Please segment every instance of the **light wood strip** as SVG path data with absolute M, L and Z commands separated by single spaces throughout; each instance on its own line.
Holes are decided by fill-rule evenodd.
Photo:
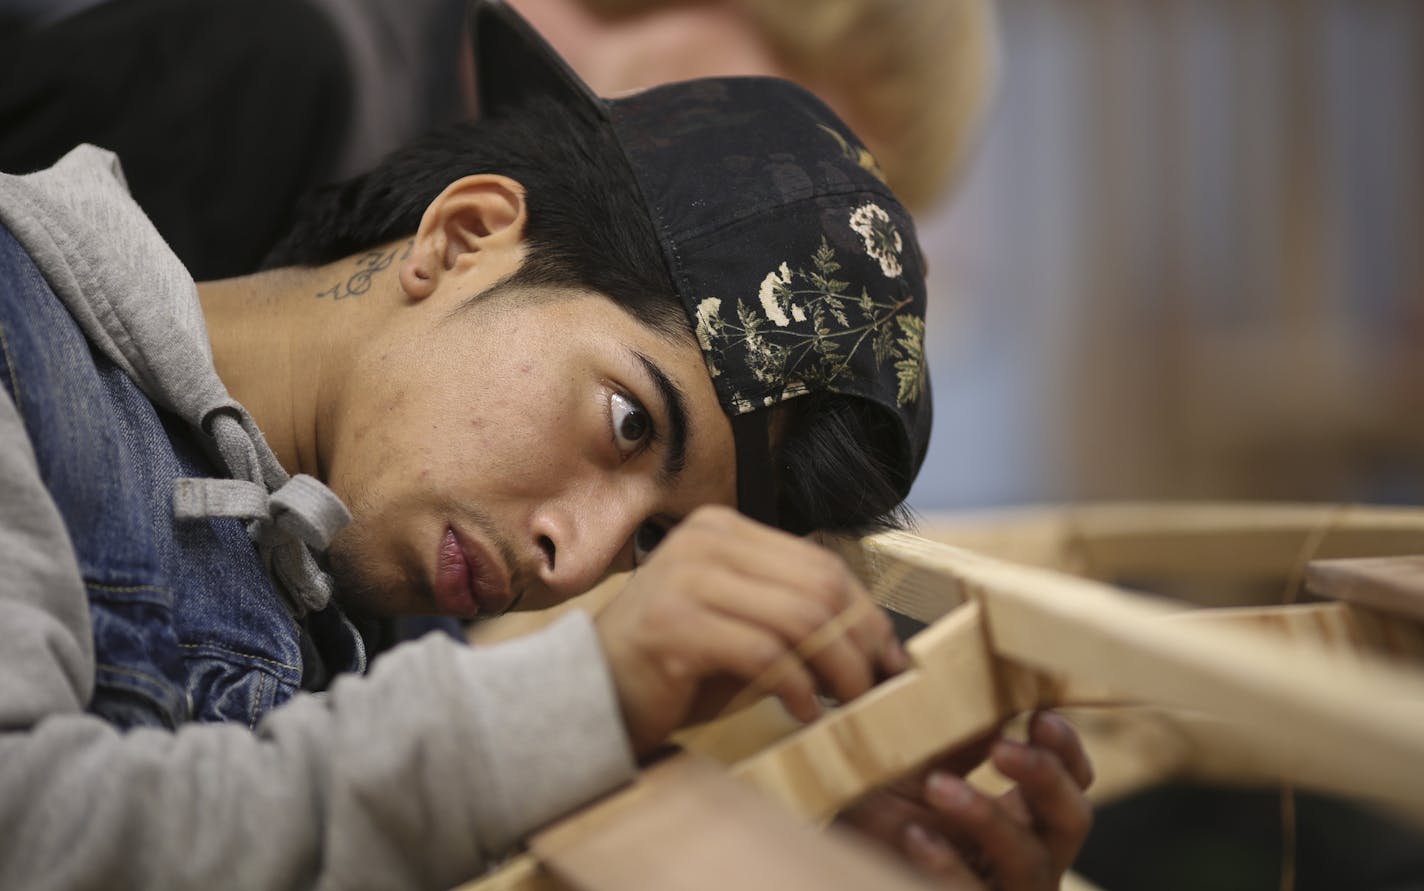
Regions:
M 745 779 L 797 815 L 814 821 L 827 819 L 866 792 L 903 775 L 945 749 L 973 739 L 992 729 L 1013 708 L 1000 698 L 993 662 L 986 649 L 978 606 L 970 604 L 913 638 L 906 647 L 917 667 L 886 682 L 850 704 L 731 768 L 734 775 Z
M 1324 531 L 1316 558 L 1384 556 L 1424 552 L 1424 509 L 1379 506 L 1204 502 L 1122 502 L 925 517 L 921 536 L 1011 561 L 1107 580 L 1136 576 L 1178 575 L 1193 577 L 1287 576 L 1300 560 L 1302 546 L 1311 535 Z
M 896 532 L 838 544 L 882 599 L 904 585 L 912 590 L 900 601 L 928 614 L 950 612 L 908 644 L 915 668 L 736 765 L 732 771 L 759 786 L 795 813 L 817 820 L 944 750 L 975 737 L 1018 709 L 1084 697 L 1117 696 L 1201 713 L 1188 724 L 1188 741 L 1221 740 L 1226 766 L 1269 774 L 1325 777 L 1325 787 L 1409 808 L 1424 799 L 1424 677 L 1383 658 L 1416 652 L 1418 636 L 1392 635 L 1399 624 L 1347 605 L 1331 604 L 1266 611 L 1211 611 L 1197 615 L 1084 579 L 1011 564 Z M 525 862 L 510 869 L 535 882 L 539 871 Z M 534 884 L 473 885 L 482 888 L 531 888 Z
M 1110 687 L 1137 701 L 1187 708 L 1238 722 L 1259 744 L 1313 758 L 1354 756 L 1356 792 L 1390 801 L 1424 801 L 1424 724 L 1424 676 L 1339 656 L 1319 647 L 1291 646 L 1268 636 L 1231 628 L 1208 628 L 1159 621 L 1167 611 L 1162 606 L 1097 583 L 1045 571 L 1010 565 L 946 547 L 940 558 L 942 571 L 974 591 L 983 608 L 994 654 L 1040 670 Z M 880 543 L 881 559 L 892 559 L 899 542 L 888 537 Z M 924 550 L 916 547 L 907 559 L 924 560 Z
M 1405 666 L 1410 663 L 1424 665 L 1424 625 L 1408 620 L 1404 620 L 1346 603 L 1331 602 L 1269 607 L 1244 607 L 1191 611 L 1175 616 L 1171 620 L 1203 626 L 1230 627 L 1263 631 L 1290 645 L 1326 650 L 1341 659 Z
M 709 762 L 684 753 L 646 770 L 632 789 L 536 836 L 530 847 L 547 872 L 568 887 L 582 891 L 627 891 L 634 888 L 667 891 L 783 891 L 788 888 L 815 888 L 830 891 L 930 891 L 934 886 L 865 842 L 837 833 L 819 832 L 799 822 Z
M 1424 556 L 1322 560 L 1314 561 L 1306 566 L 1305 577 L 1307 590 L 1318 595 L 1365 605 L 1386 612 L 1424 621 Z

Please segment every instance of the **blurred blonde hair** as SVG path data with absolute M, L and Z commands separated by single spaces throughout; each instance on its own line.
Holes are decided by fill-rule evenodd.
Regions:
M 799 81 L 834 98 L 837 106 L 868 132 L 861 134 L 877 157 L 897 195 L 912 209 L 923 210 L 942 197 L 962 170 L 974 148 L 986 114 L 998 68 L 998 38 L 991 0 L 731 0 L 756 26 L 762 38 Z M 688 0 L 582 0 L 589 10 L 602 17 L 617 18 Z

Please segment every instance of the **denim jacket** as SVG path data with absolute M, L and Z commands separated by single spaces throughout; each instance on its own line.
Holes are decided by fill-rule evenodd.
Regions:
M 155 406 L 124 371 L 91 344 L 10 230 L 0 226 L 0 379 L 19 410 L 39 460 L 42 479 L 59 508 L 79 562 L 90 604 L 97 667 L 96 688 L 89 709 L 117 726 L 176 726 L 186 721 L 232 721 L 251 726 L 302 687 L 304 668 L 315 668 L 302 652 L 319 657 L 321 678 L 339 671 L 364 669 L 365 655 L 358 634 L 333 605 L 299 622 L 268 575 L 241 520 L 229 518 L 174 519 L 173 496 L 176 479 L 221 475 L 186 422 Z

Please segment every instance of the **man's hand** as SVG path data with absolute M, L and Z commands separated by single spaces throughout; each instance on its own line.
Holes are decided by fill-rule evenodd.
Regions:
M 1046 891 L 1058 888 L 1062 876 L 1077 855 L 1091 827 L 1092 811 L 1082 793 L 1092 781 L 1092 768 L 1075 732 L 1063 718 L 1050 713 L 1036 713 L 1030 721 L 1028 743 L 996 740 L 989 751 L 995 767 L 1017 786 L 997 799 L 981 794 L 957 776 L 981 757 L 982 749 L 967 761 L 962 755 L 941 763 L 912 780 L 870 796 L 843 814 L 840 822 L 864 832 L 956 891 Z
M 650 751 L 682 724 L 713 717 L 748 685 L 778 695 L 792 715 L 806 722 L 819 716 L 818 690 L 845 701 L 867 690 L 878 678 L 902 671 L 909 663 L 888 621 L 841 559 L 820 547 L 748 519 L 727 508 L 705 507 L 694 512 L 665 538 L 623 591 L 597 615 L 597 628 L 615 683 L 631 741 L 639 755 Z

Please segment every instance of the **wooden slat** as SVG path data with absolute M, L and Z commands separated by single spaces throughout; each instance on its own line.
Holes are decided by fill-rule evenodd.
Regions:
M 1268 636 L 1229 628 L 1194 627 L 1178 622 L 1162 622 L 1164 607 L 1094 582 L 994 561 L 947 547 L 940 557 L 943 573 L 974 593 L 984 610 L 993 653 L 1041 671 L 1108 686 L 1135 700 L 1191 709 L 1239 723 L 1254 741 L 1277 751 L 1314 759 L 1353 757 L 1355 791 L 1361 795 L 1405 803 L 1424 799 L 1424 696 L 1424 676 L 1339 656 L 1325 649 L 1289 645 Z M 889 533 L 877 544 L 882 564 L 891 564 L 900 543 Z M 908 548 L 908 559 L 922 566 L 923 548 Z
M 1305 577 L 1307 590 L 1317 595 L 1360 604 L 1385 612 L 1424 621 L 1424 555 L 1403 557 L 1318 560 L 1306 565 Z
M 916 668 L 886 682 L 849 705 L 833 711 L 819 721 L 733 767 L 732 772 L 753 784 L 795 814 L 811 820 L 825 820 L 866 792 L 903 775 L 950 746 L 972 740 L 993 728 L 1011 709 L 1000 697 L 993 661 L 986 649 L 978 606 L 970 604 L 913 638 L 906 647 Z
M 681 754 L 644 772 L 631 790 L 534 837 L 530 847 L 549 875 L 578 891 L 627 891 L 632 888 L 665 891 L 783 891 L 788 888 L 815 888 L 830 891 L 929 891 L 934 887 L 886 855 L 846 835 L 822 833 L 796 820 L 709 762 Z
M 881 552 L 883 537 L 850 538 L 839 536 L 823 536 L 819 542 L 839 554 L 866 585 L 873 599 L 881 605 L 921 622 L 934 622 L 965 602 L 967 594 L 954 578 L 946 577 L 935 560 L 942 547 L 936 543 L 905 532 L 894 538 L 896 549 L 893 557 L 885 559 Z
M 1420 638 L 1386 617 L 1341 603 L 1279 609 L 1190 613 L 1089 580 L 1003 562 L 901 533 L 887 533 L 837 545 L 880 597 L 930 616 L 949 613 L 907 644 L 915 668 L 735 765 L 732 771 L 764 790 L 795 814 L 821 820 L 863 793 L 913 769 L 940 751 L 975 737 L 1016 711 L 1033 706 L 1093 698 L 1123 698 L 1198 713 L 1186 722 L 1189 749 L 1203 740 L 1225 740 L 1226 767 L 1264 774 L 1323 778 L 1322 787 L 1415 809 L 1424 797 L 1424 673 L 1402 669 L 1400 656 L 1417 656 Z M 526 859 L 509 868 L 528 884 L 489 879 L 478 888 L 538 888 L 549 879 Z
M 1136 576 L 1179 575 L 1186 577 L 1261 576 L 1287 577 L 1301 562 L 1304 548 L 1314 536 L 1320 539 L 1307 558 L 1388 556 L 1424 552 L 1424 509 L 1379 506 L 1203 502 L 1126 502 L 925 517 L 922 536 L 1006 560 L 1107 580 Z
M 1391 662 L 1401 667 L 1411 663 L 1424 665 L 1424 625 L 1346 603 L 1330 602 L 1267 607 L 1245 607 L 1190 611 L 1174 616 L 1173 620 L 1204 626 L 1227 627 L 1262 631 L 1291 645 L 1305 646 L 1315 651 L 1324 650 L 1341 659 L 1381 663 Z

